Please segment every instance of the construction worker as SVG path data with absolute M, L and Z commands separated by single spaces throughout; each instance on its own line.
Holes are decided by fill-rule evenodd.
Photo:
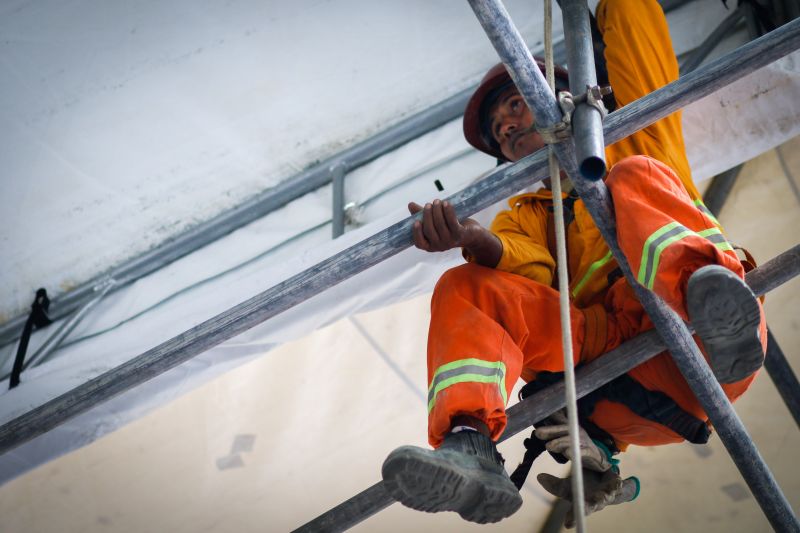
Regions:
M 506 427 L 506 399 L 521 376 L 529 392 L 553 382 L 563 370 L 558 294 L 556 290 L 551 191 L 547 189 L 514 197 L 487 230 L 471 219 L 458 220 L 451 204 L 437 200 L 424 206 L 409 204 L 411 213 L 423 212 L 413 228 L 414 245 L 429 252 L 461 247 L 468 263 L 444 273 L 433 294 L 428 345 L 428 436 L 434 451 L 406 445 L 392 452 L 383 465 L 384 486 L 393 497 L 411 508 L 430 512 L 454 511 L 474 523 L 496 522 L 515 512 L 521 504 L 518 488 L 509 477 L 494 443 Z M 608 147 L 606 184 L 613 198 L 619 242 L 639 282 L 655 292 L 695 328 L 701 349 L 728 397 L 733 401 L 747 389 L 763 361 L 767 330 L 760 304 L 744 282 L 745 267 L 721 232 L 718 222 L 704 206 L 692 181 L 682 134 L 679 111 Z M 621 479 L 614 455 L 632 445 L 651 446 L 685 441 L 705 442 L 710 434 L 706 415 L 669 354 L 664 352 L 580 401 L 580 446 L 583 462 L 587 513 L 636 498 L 640 485 L 636 478 Z M 581 202 L 564 181 L 574 364 L 584 364 L 653 326 Z M 656 0 L 601 0 L 594 23 L 605 47 L 597 79 L 609 79 L 616 106 L 623 106 L 678 78 L 678 69 L 663 12 Z M 531 114 L 502 64 L 490 69 L 468 103 L 464 117 L 464 134 L 474 147 L 503 161 L 516 161 L 544 147 Z M 557 413 L 534 431 L 533 446 L 569 460 L 567 421 Z M 572 499 L 568 481 L 541 473 L 537 480 L 555 496 Z M 557 89 L 566 88 L 567 72 L 557 71 Z

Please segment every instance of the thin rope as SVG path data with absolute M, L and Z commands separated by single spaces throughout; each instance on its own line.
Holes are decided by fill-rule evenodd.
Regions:
M 585 514 L 582 467 L 579 440 L 579 430 L 575 382 L 569 296 L 566 242 L 563 212 L 563 204 L 559 165 L 555 153 L 555 146 L 549 145 L 549 167 L 553 199 L 559 292 L 566 399 L 572 463 L 571 481 L 573 500 L 573 511 L 578 533 L 585 533 Z M 544 33 L 546 77 L 551 90 L 555 96 L 555 87 L 552 42 L 552 0 L 544 0 L 545 26 Z

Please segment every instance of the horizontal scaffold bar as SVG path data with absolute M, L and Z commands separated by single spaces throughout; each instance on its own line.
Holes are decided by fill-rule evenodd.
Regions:
M 393 256 L 411 245 L 411 228 L 415 218 L 409 217 L 305 270 L 240 304 L 214 317 L 0 426 L 0 455 L 109 399 L 149 380 L 333 286 Z M 605 129 L 605 142 L 610 143 L 625 137 L 659 119 L 731 82 L 800 48 L 800 18 L 729 53 L 721 58 L 609 115 Z M 461 218 L 469 216 L 543 179 L 546 173 L 547 153 L 542 150 L 513 164 L 500 167 L 483 179 L 448 198 Z
M 579 398 L 639 365 L 666 349 L 656 330 L 650 330 L 625 342 L 618 347 L 576 370 L 576 391 Z M 343 531 L 363 521 L 395 502 L 384 489 L 382 482 L 378 482 L 294 531 L 301 533 Z M 506 411 L 508 419 L 507 426 L 499 441 L 503 441 L 523 431 L 564 407 L 564 385 L 561 381 L 510 407 Z M 800 274 L 800 244 L 792 248 L 747 274 L 746 281 L 755 294 L 763 295 Z

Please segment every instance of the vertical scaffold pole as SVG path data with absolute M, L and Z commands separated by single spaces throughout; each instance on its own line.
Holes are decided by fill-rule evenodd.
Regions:
M 571 36 L 565 39 L 569 76 L 570 91 L 575 95 L 582 94 L 589 96 L 589 89 L 597 86 L 591 31 L 588 18 L 588 12 L 585 0 L 560 0 L 565 36 Z M 600 179 L 606 174 L 605 151 L 601 110 L 591 105 L 588 98 L 578 102 L 572 115 L 572 128 L 578 169 L 583 177 L 592 180 Z M 599 91 L 593 96 L 601 102 Z
M 768 330 L 768 338 L 767 351 L 765 359 L 764 366 L 798 427 L 800 427 L 800 384 L 786 357 L 777 342 L 771 330 Z
M 672 355 L 677 365 L 715 427 L 722 441 L 772 526 L 776 531 L 800 531 L 800 526 L 789 504 L 724 393 L 699 351 L 684 323 L 661 299 L 636 282 L 626 259 L 620 250 L 616 236 L 616 222 L 608 190 L 602 181 L 589 181 L 578 174 L 573 141 L 565 141 L 554 146 L 562 166 L 568 173 L 607 244 Z M 537 125 L 548 129 L 561 121 L 561 113 L 554 96 L 550 93 L 543 76 L 534 62 L 528 49 L 501 2 L 497 0 L 469 0 L 471 7 L 533 114 Z
M 344 234 L 345 222 L 344 201 L 344 195 L 346 168 L 345 164 L 340 163 L 331 167 L 332 185 L 332 238 L 335 239 Z

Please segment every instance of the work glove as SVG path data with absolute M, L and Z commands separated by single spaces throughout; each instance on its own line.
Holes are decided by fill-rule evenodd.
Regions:
M 546 442 L 545 447 L 549 452 L 562 455 L 571 461 L 571 453 L 568 420 L 563 410 L 555 413 L 546 420 L 549 425 L 537 427 L 534 433 L 535 437 Z M 579 427 L 579 443 L 582 465 L 584 469 L 589 469 L 596 472 L 604 472 L 612 468 L 618 461 L 612 458 L 609 450 L 599 441 L 593 441 L 585 430 Z
M 618 473 L 618 469 L 614 467 L 601 472 L 583 468 L 585 514 L 587 515 L 600 510 L 609 505 L 615 505 L 633 500 L 638 496 L 640 486 L 638 478 L 632 477 L 623 480 Z M 572 503 L 572 490 L 570 478 L 563 479 L 541 472 L 536 478 L 547 491 L 556 496 Z M 564 520 L 565 527 L 572 528 L 575 524 L 574 510 L 571 506 Z

